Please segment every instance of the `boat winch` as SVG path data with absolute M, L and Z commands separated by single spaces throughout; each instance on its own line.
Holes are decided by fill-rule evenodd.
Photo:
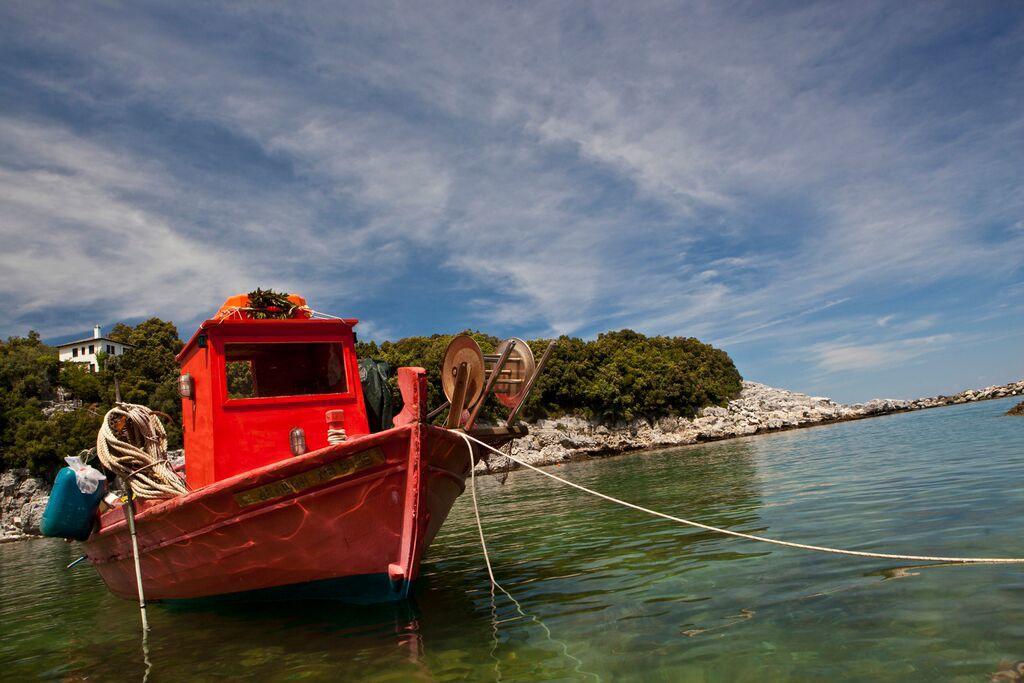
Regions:
M 554 341 L 550 342 L 538 362 L 528 344 L 520 338 L 510 338 L 499 344 L 494 354 L 484 354 L 476 341 L 465 333 L 453 338 L 446 349 L 441 370 L 442 388 L 447 401 L 430 413 L 433 417 L 448 409 L 448 415 L 443 425 L 450 429 L 471 429 L 489 394 L 493 393 L 499 402 L 509 409 L 504 427 L 511 427 L 515 422 L 537 378 L 543 370 L 555 345 Z

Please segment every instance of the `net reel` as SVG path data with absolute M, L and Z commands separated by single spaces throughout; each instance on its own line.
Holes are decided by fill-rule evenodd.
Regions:
M 465 366 L 465 387 L 463 393 L 463 406 L 473 406 L 480 399 L 484 390 L 485 379 L 485 358 L 477 342 L 471 337 L 467 335 L 458 335 L 452 339 L 446 350 L 442 366 L 442 387 L 449 404 L 453 404 L 457 389 L 460 366 Z
M 510 428 L 554 346 L 552 341 L 538 364 L 529 345 L 520 338 L 509 338 L 497 346 L 496 353 L 484 355 L 476 341 L 468 335 L 462 334 L 453 338 L 446 350 L 442 367 L 442 387 L 448 402 L 431 414 L 439 414 L 446 406 L 450 409 L 445 424 L 448 428 L 471 428 L 488 395 L 493 392 L 497 399 L 511 411 L 505 425 Z M 469 416 L 463 415 L 464 411 L 469 411 Z
M 493 373 L 505 350 L 511 345 L 512 350 L 499 373 L 493 388 L 495 396 L 505 407 L 513 408 L 523 400 L 528 380 L 536 370 L 536 362 L 532 351 L 526 342 L 518 338 L 511 338 L 502 342 L 498 347 L 495 354 L 485 355 L 484 359 L 488 377 Z

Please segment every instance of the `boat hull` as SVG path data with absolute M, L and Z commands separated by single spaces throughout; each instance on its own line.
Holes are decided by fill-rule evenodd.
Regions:
M 393 601 L 407 598 L 418 575 L 422 556 L 444 522 L 456 498 L 463 492 L 470 462 L 467 444 L 455 433 L 419 422 L 329 447 L 226 479 L 175 499 L 142 502 L 135 517 L 146 600 L 226 599 L 230 600 L 333 599 L 356 603 Z M 101 516 L 100 529 L 85 542 L 85 553 L 113 594 L 130 599 L 138 597 L 131 543 L 122 509 L 113 509 Z

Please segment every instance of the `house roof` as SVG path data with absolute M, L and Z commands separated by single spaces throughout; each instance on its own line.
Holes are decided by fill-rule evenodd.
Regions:
M 118 341 L 105 337 L 89 337 L 56 345 L 56 348 L 61 348 L 78 345 L 91 342 L 94 343 L 102 341 L 110 342 L 134 349 L 133 345 L 123 342 Z

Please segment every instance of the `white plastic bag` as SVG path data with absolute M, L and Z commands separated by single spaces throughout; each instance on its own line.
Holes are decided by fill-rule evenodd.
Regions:
M 92 494 L 98 489 L 100 481 L 106 479 L 104 474 L 91 466 L 86 464 L 77 456 L 71 456 L 65 458 L 66 463 L 74 472 L 76 476 L 76 482 L 79 489 L 83 494 Z

